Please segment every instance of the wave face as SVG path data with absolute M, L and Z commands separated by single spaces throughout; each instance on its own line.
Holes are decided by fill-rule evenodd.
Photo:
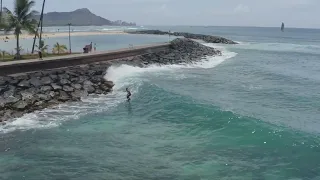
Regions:
M 153 65 L 146 68 L 133 67 L 127 65 L 113 66 L 108 69 L 106 78 L 115 82 L 114 92 L 105 96 L 88 97 L 83 103 L 74 103 L 63 105 L 56 109 L 49 109 L 27 115 L 1 128 L 0 148 L 0 179 L 106 179 L 183 179 L 319 179 L 319 155 L 320 145 L 319 102 L 320 75 L 319 54 L 305 51 L 301 47 L 301 52 L 290 51 L 291 44 L 298 44 L 292 41 L 278 42 L 286 51 L 271 47 L 262 47 L 271 42 L 245 41 L 240 37 L 234 39 L 243 43 L 235 46 L 228 45 L 220 46 L 205 44 L 221 49 L 223 57 L 208 57 L 202 61 L 192 64 L 185 64 L 158 66 Z M 125 87 L 132 91 L 132 99 L 130 103 L 125 101 Z

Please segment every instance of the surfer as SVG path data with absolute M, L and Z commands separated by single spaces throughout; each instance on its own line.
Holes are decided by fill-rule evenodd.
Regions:
M 128 88 L 126 88 L 127 96 L 127 100 L 130 101 L 131 99 L 130 100 L 131 93 Z

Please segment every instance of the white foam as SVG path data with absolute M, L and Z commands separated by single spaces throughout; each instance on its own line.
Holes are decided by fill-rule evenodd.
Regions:
M 143 68 L 124 65 L 112 66 L 108 68 L 105 78 L 114 82 L 115 84 L 113 92 L 107 95 L 92 96 L 82 99 L 82 102 L 76 102 L 60 105 L 55 108 L 47 109 L 24 115 L 24 116 L 6 124 L 7 125 L 0 126 L 0 133 L 6 133 L 18 130 L 23 130 L 43 128 L 50 128 L 58 126 L 63 122 L 67 120 L 77 119 L 82 116 L 93 113 L 106 111 L 117 106 L 126 101 L 126 95 L 125 88 L 129 87 L 134 99 L 134 94 L 138 93 L 139 89 L 143 82 L 148 81 L 150 76 L 155 76 L 160 75 L 167 78 L 172 77 L 176 79 L 181 79 L 185 78 L 187 74 L 183 74 L 183 69 L 200 68 L 212 68 L 218 65 L 224 61 L 237 55 L 236 53 L 227 51 L 224 47 L 217 46 L 212 44 L 206 44 L 204 45 L 216 48 L 222 50 L 222 56 L 208 57 L 205 58 L 201 61 L 191 64 L 161 65 L 153 65 Z M 172 73 L 172 76 L 168 76 L 168 73 Z

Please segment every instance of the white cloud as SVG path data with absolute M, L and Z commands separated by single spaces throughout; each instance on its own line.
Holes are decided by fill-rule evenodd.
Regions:
M 247 13 L 251 11 L 249 7 L 245 5 L 241 4 L 237 5 L 234 9 L 234 12 L 237 13 Z

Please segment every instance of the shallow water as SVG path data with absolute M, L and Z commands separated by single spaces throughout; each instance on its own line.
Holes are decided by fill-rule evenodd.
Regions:
M 240 41 L 239 45 L 206 45 L 220 48 L 223 52 L 223 57 L 208 57 L 200 63 L 184 65 L 152 66 L 144 69 L 125 65 L 111 67 L 107 73 L 106 78 L 114 81 L 116 85 L 112 94 L 86 98 L 83 103 L 73 103 L 27 115 L 1 128 L 0 143 L 0 179 L 116 179 L 229 179 L 260 179 L 275 180 L 292 179 L 315 180 L 320 179 L 319 116 L 320 89 L 319 40 L 320 30 L 291 29 L 280 35 L 277 29 L 214 27 L 210 28 L 170 27 L 175 30 L 221 35 Z M 132 89 L 132 100 L 129 104 L 125 100 L 125 87 Z M 284 36 L 280 41 L 279 36 Z

